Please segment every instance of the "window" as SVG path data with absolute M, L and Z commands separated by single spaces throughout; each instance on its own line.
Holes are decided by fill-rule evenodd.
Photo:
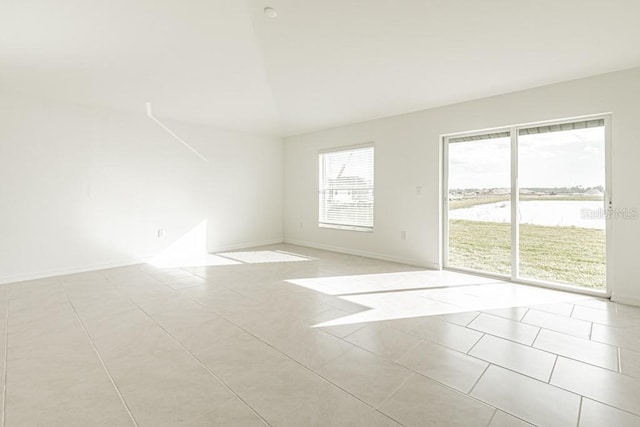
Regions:
M 373 145 L 369 145 L 334 151 L 324 152 L 319 155 L 319 226 L 359 231 L 373 231 L 374 185 L 374 149 Z

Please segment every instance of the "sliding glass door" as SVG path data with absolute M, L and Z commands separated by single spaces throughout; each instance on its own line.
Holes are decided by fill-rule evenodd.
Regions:
M 444 251 L 445 267 L 492 274 L 519 281 L 551 285 L 570 285 L 602 291 L 606 290 L 607 216 L 608 173 L 607 164 L 607 137 L 605 119 L 600 117 L 532 126 L 513 127 L 495 132 L 445 137 L 445 170 Z
M 519 274 L 524 278 L 603 289 L 606 285 L 606 223 L 604 215 L 604 193 L 606 186 L 604 120 L 593 120 L 556 126 L 543 126 L 526 128 L 518 130 L 519 223 Z
M 511 218 L 510 137 L 508 132 L 493 134 L 478 135 L 450 139 L 448 146 L 448 173 L 449 179 L 448 202 L 448 228 L 449 244 L 448 260 L 450 266 L 504 275 L 511 275 Z

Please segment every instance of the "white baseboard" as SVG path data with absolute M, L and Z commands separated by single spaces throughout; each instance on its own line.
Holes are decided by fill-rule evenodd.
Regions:
M 4 284 L 20 282 L 55 277 L 60 276 L 113 268 L 124 267 L 144 263 L 149 259 L 147 258 L 141 258 L 132 260 L 99 264 L 59 268 L 58 268 L 36 273 L 6 276 L 0 277 L 0 285 Z
M 390 255 L 358 250 L 336 246 L 320 244 L 317 243 L 285 238 L 284 243 L 292 244 L 307 247 L 352 255 L 360 256 L 364 257 L 414 266 L 422 267 L 428 269 L 439 270 L 441 269 L 439 265 L 435 263 L 427 263 L 418 260 L 400 257 L 390 256 Z
M 618 294 L 614 292 L 611 297 L 611 301 L 622 304 L 636 306 L 640 306 L 640 298 L 636 297 L 632 297 Z
M 54 277 L 72 274 L 82 273 L 113 268 L 124 267 L 148 262 L 152 256 L 135 259 L 131 259 L 107 263 L 58 268 L 35 273 L 4 276 L 0 276 L 0 285 Z M 282 238 L 275 238 L 266 240 L 246 242 L 242 243 L 217 247 L 209 250 L 209 252 L 221 252 L 280 243 L 284 242 Z

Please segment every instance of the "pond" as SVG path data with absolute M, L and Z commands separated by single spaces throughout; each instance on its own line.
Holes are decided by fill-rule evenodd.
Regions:
M 520 223 L 548 226 L 589 228 L 596 229 L 605 229 L 605 221 L 602 201 L 549 200 L 539 201 L 520 201 L 519 206 Z M 511 221 L 510 201 L 478 205 L 468 208 L 449 210 L 449 219 L 469 220 L 474 221 L 507 223 Z

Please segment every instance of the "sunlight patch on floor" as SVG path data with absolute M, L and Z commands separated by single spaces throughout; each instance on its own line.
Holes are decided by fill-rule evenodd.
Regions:
M 477 276 L 446 271 L 432 270 L 414 271 L 356 275 L 286 280 L 290 283 L 329 295 L 344 295 L 377 292 L 446 287 L 475 285 L 491 283 L 496 283 L 496 279 L 490 279 Z
M 240 264 L 239 262 L 212 254 L 208 253 L 207 248 L 207 221 L 204 220 L 165 249 L 150 260 L 148 264 L 161 269 L 206 266 L 219 266 Z
M 459 313 L 471 311 L 488 310 L 537 305 L 580 301 L 591 297 L 571 293 L 503 282 L 445 288 L 368 293 L 338 297 L 342 301 L 370 308 L 360 312 L 337 318 L 313 325 L 316 328 L 359 323 L 401 319 Z

